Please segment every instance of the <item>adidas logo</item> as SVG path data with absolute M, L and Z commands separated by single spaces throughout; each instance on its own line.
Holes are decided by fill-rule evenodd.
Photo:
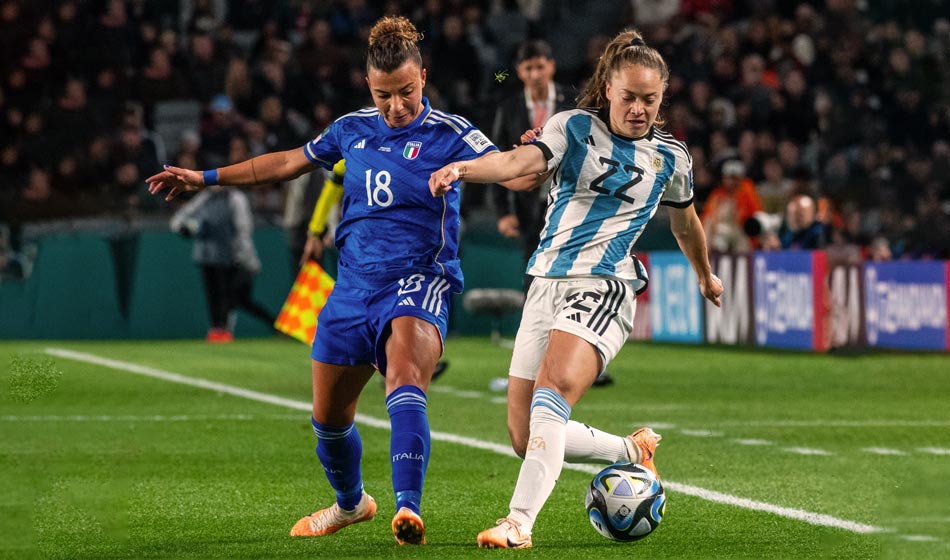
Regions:
M 397 305 L 400 306 L 408 305 L 411 306 L 416 306 L 416 305 L 413 300 L 410 295 L 410 297 L 407 297 L 400 301 L 401 302 Z
M 595 143 L 592 135 L 588 135 L 584 140 L 585 143 L 591 146 L 595 146 Z
M 579 313 L 575 313 L 569 316 L 568 315 L 568 319 L 579 323 L 581 322 L 581 314 Z
M 353 149 L 365 149 L 366 140 L 365 138 L 361 140 L 358 143 L 353 146 Z

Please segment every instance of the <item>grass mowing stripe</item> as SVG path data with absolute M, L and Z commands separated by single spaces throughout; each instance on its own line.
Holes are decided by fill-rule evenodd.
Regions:
M 102 357 L 91 354 L 55 348 L 46 348 L 45 353 L 62 358 L 94 364 L 109 368 L 214 391 L 252 400 L 309 412 L 312 408 L 312 404 L 202 379 L 182 375 L 146 366 Z M 864 524 L 835 517 L 743 498 L 690 485 L 666 480 L 663 484 L 669 490 L 714 502 L 751 510 L 764 512 L 815 525 L 830 527 L 862 534 L 886 532 L 895 532 L 895 530 Z M 443 432 L 431 432 L 432 439 L 468 446 L 511 457 L 517 457 L 510 447 Z M 362 424 L 386 430 L 390 429 L 390 421 L 360 414 L 356 414 L 356 421 Z M 597 473 L 602 466 L 564 464 L 566 468 L 582 472 Z

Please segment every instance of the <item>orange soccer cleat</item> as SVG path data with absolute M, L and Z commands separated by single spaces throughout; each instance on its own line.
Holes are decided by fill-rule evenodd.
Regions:
M 425 529 L 424 524 L 420 516 L 407 507 L 401 507 L 392 520 L 392 529 L 396 542 L 401 545 L 412 544 L 425 544 Z
M 329 507 L 318 511 L 299 520 L 293 527 L 290 533 L 291 537 L 308 537 L 328 535 L 336 532 L 352 524 L 370 520 L 375 516 L 377 509 L 376 500 L 364 492 L 356 508 L 351 511 L 344 510 L 336 503 Z
M 481 548 L 509 548 L 513 549 L 528 548 L 532 546 L 531 534 L 525 534 L 521 529 L 520 523 L 507 517 L 497 520 L 495 527 L 487 529 L 479 533 L 477 537 L 478 546 Z
M 637 430 L 625 438 L 629 457 L 631 462 L 637 463 L 652 471 L 659 481 L 660 478 L 654 463 L 655 450 L 663 436 L 656 433 L 649 427 L 645 427 Z

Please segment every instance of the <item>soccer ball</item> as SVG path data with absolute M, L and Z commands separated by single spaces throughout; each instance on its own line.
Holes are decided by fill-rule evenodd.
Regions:
M 663 488 L 653 472 L 640 465 L 629 463 L 616 463 L 604 469 L 595 475 L 588 489 L 585 504 L 590 522 L 600 534 L 609 539 L 624 542 L 636 541 L 649 535 L 660 523 L 665 510 L 665 497 Z

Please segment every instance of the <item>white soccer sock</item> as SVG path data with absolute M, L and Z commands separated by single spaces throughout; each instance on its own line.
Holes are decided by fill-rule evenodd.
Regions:
M 510 518 L 520 523 L 522 531 L 529 535 L 538 514 L 553 490 L 563 466 L 566 424 L 570 414 L 570 408 L 560 395 L 549 389 L 543 388 L 536 391 L 532 403 L 529 422 L 530 434 L 526 454 L 510 504 Z
M 567 423 L 564 461 L 570 462 L 593 462 L 610 464 L 623 461 L 638 462 L 639 457 L 629 457 L 628 448 L 624 437 L 608 433 L 579 422 L 571 420 Z

